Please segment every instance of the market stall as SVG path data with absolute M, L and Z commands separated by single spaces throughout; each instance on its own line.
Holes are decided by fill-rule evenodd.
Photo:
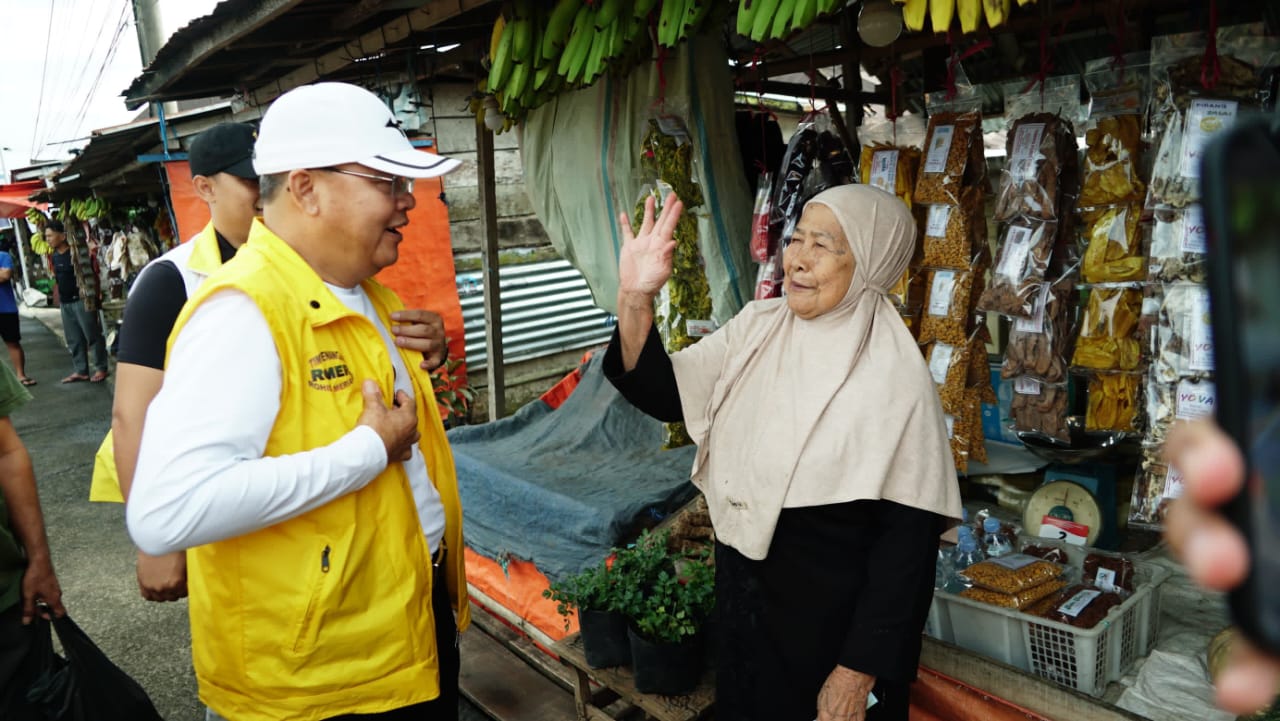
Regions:
M 1274 7 L 1131 3 L 1105 9 L 1080 3 L 907 2 L 901 8 L 870 1 L 852 4 L 792 3 L 672 14 L 671 3 L 634 3 L 634 16 L 571 3 L 505 3 L 488 45 L 488 73 L 478 81 L 477 120 L 500 132 L 521 126 L 529 172 L 548 181 L 534 189 L 539 215 L 566 256 L 582 266 L 602 304 L 612 298 L 617 208 L 633 209 L 647 181 L 681 196 L 697 222 L 677 229 L 677 272 L 657 313 L 668 351 L 684 347 L 737 311 L 723 300 L 743 271 L 702 213 L 709 178 L 680 179 L 680 158 L 664 159 L 662 137 L 696 158 L 719 146 L 710 125 L 693 118 L 710 103 L 704 93 L 670 93 L 685 57 L 705 42 L 725 42 L 739 97 L 768 108 L 768 96 L 788 91 L 811 111 L 790 127 L 781 163 L 748 157 L 740 173 L 757 187 L 750 233 L 732 234 L 755 262 L 754 298 L 779 295 L 780 255 L 804 201 L 826 187 L 852 181 L 872 184 L 899 196 L 919 220 L 916 260 L 892 293 L 929 366 L 945 411 L 969 519 L 940 546 L 936 593 L 927 633 L 958 651 L 1007 665 L 1011 683 L 985 682 L 987 692 L 1028 713 L 1056 718 L 1038 682 L 1082 692 L 1092 718 L 1127 711 L 1159 719 L 1219 719 L 1204 662 L 1212 638 L 1229 624 L 1221 598 L 1192 586 L 1159 542 L 1163 513 L 1181 491 L 1178 472 L 1160 459 L 1170 424 L 1213 413 L 1213 358 L 1204 279 L 1204 230 L 1198 207 L 1197 160 L 1205 143 L 1243 113 L 1273 110 L 1274 68 L 1280 65 Z M 649 88 L 651 126 L 628 100 L 626 78 L 649 71 L 664 79 Z M 706 214 L 728 224 L 742 221 L 740 187 Z M 937 693 L 937 671 L 926 670 L 929 708 L 974 703 Z M 550 181 L 575 173 L 589 181 L 571 188 Z M 663 447 L 680 446 L 681 429 L 670 428 Z M 943 664 L 946 650 L 925 657 Z

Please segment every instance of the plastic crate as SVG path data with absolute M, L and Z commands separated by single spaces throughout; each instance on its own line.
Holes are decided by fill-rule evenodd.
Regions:
M 930 635 L 1093 696 L 1101 696 L 1110 682 L 1119 679 L 1131 664 L 1148 653 L 1156 641 L 1159 625 L 1159 589 L 1170 573 L 1160 566 L 1134 560 L 1136 591 L 1093 629 L 1084 629 L 942 592 L 936 592 L 926 625 L 926 632 Z M 1041 539 L 1024 539 L 1044 545 L 1058 545 L 1066 550 L 1072 566 L 1079 570 L 1086 554 L 1117 555 L 1089 548 L 1062 545 Z

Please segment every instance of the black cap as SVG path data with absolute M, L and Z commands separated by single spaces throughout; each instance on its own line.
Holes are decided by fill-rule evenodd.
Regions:
M 47 222 L 46 229 L 61 233 L 65 233 L 65 229 L 63 223 L 59 220 L 54 219 Z
M 225 122 L 214 126 L 199 134 L 191 143 L 188 158 L 192 176 L 200 175 L 208 177 L 223 172 L 243 178 L 254 179 L 258 177 L 253 168 L 252 161 L 253 148 L 256 138 L 256 131 L 250 124 Z

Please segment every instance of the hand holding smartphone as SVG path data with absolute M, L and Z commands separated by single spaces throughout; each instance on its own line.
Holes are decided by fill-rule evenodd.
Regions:
M 1250 549 L 1250 565 L 1248 579 L 1230 593 L 1230 604 L 1235 623 L 1260 647 L 1280 657 L 1280 116 L 1262 115 L 1243 119 L 1216 138 L 1204 152 L 1201 176 L 1203 212 L 1208 234 L 1209 287 L 1217 390 L 1217 422 L 1241 449 L 1247 463 L 1243 490 L 1222 509 L 1225 515 L 1241 531 Z

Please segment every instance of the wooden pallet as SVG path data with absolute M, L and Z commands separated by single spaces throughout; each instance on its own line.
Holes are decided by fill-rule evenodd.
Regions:
M 596 669 L 590 668 L 586 662 L 579 634 L 575 633 L 556 643 L 555 648 L 562 661 L 572 667 L 576 675 L 574 700 L 578 721 L 616 721 L 617 717 L 601 705 L 598 692 L 593 691 L 592 681 L 596 682 L 628 704 L 637 707 L 655 721 L 695 721 L 709 716 L 714 702 L 714 684 L 709 671 L 692 694 L 678 696 L 663 696 L 641 693 L 635 687 L 632 672 L 624 667 Z

